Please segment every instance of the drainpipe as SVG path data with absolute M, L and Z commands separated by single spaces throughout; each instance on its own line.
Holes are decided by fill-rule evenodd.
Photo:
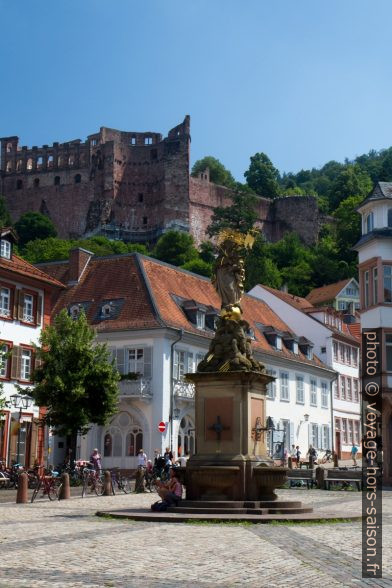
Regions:
M 334 445 L 335 447 L 334 438 L 334 425 L 333 406 L 333 402 L 334 398 L 333 391 L 333 383 L 338 380 L 339 374 L 336 374 L 334 378 L 334 379 L 331 380 L 330 385 L 330 389 L 331 403 L 330 401 L 331 409 L 331 449 L 333 455 L 334 453 Z
M 174 346 L 183 338 L 184 330 L 180 328 L 178 332 L 179 336 L 171 345 L 170 364 L 170 409 L 169 413 L 170 433 L 170 450 L 173 451 L 173 421 L 174 399 L 174 379 L 173 375 L 174 355 Z

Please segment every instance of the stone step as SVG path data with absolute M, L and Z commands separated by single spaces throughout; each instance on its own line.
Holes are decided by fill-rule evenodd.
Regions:
M 264 514 L 268 514 L 268 509 L 237 508 L 204 508 L 184 507 L 181 506 L 177 507 L 169 507 L 166 512 L 173 512 L 183 514 L 247 514 L 260 515 Z
M 210 501 L 202 500 L 198 501 L 194 500 L 182 500 L 180 504 L 181 507 L 202 508 L 228 508 L 232 509 L 241 508 L 293 508 L 302 508 L 302 501 L 284 501 L 280 500 L 274 501 Z

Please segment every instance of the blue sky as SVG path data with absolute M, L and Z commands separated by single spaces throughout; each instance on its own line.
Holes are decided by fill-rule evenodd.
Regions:
M 0 0 L 1 27 L 0 46 L 0 136 L 19 135 L 22 144 L 31 146 L 86 137 L 104 125 L 124 130 L 166 132 L 191 114 L 192 162 L 206 155 L 215 155 L 240 181 L 249 164 L 249 157 L 258 151 L 264 151 L 281 171 L 292 171 L 321 165 L 331 159 L 339 160 L 392 145 L 392 46 L 391 37 L 392 3 L 388 0 L 140 0 Z

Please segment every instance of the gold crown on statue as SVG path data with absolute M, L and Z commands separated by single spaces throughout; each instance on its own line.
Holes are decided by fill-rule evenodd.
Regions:
M 234 242 L 239 245 L 249 249 L 253 247 L 254 242 L 257 231 L 253 229 L 245 234 L 233 229 L 226 228 L 221 230 L 218 235 L 217 243 L 220 245 L 225 241 L 229 240 Z

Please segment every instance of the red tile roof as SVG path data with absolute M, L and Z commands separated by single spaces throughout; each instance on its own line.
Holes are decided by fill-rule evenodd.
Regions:
M 12 259 L 7 259 L 0 256 L 0 271 L 3 269 L 21 276 L 32 278 L 40 282 L 44 282 L 49 285 L 63 288 L 63 284 L 52 276 L 39 269 L 15 254 L 12 254 Z
M 348 324 L 347 325 L 348 330 L 352 336 L 356 338 L 360 343 L 361 341 L 361 325 L 358 321 L 358 323 L 354 323 Z
M 304 310 L 312 307 L 313 305 L 305 298 L 294 295 L 287 292 L 283 292 L 283 291 L 272 288 L 263 284 L 260 284 L 260 288 L 261 287 L 273 294 L 285 302 L 296 308 L 300 310 Z
M 314 289 L 305 297 L 311 304 L 316 306 L 321 305 L 333 300 L 346 285 L 350 282 L 352 278 L 347 278 L 349 279 L 342 280 L 338 282 Z

